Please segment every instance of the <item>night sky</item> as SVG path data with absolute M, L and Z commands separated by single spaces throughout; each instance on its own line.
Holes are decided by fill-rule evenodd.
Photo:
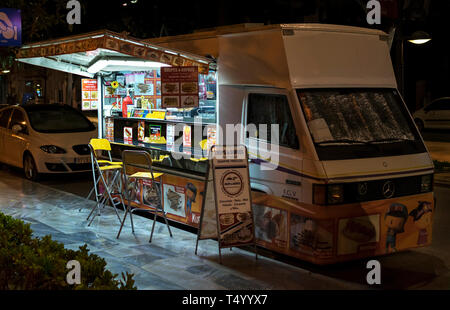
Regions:
M 191 33 L 196 29 L 243 23 L 262 23 L 267 24 L 290 23 L 301 23 L 307 21 L 377 28 L 388 32 L 392 25 L 400 26 L 405 34 L 410 34 L 417 30 L 424 30 L 431 34 L 433 40 L 422 47 L 405 44 L 406 84 L 408 89 L 407 100 L 413 104 L 415 96 L 416 80 L 428 80 L 428 96 L 435 97 L 450 95 L 450 51 L 448 47 L 448 31 L 450 27 L 450 1 L 434 0 L 398 0 L 398 7 L 403 8 L 404 3 L 410 4 L 405 8 L 398 11 L 400 15 L 395 19 L 383 18 L 380 26 L 369 26 L 366 21 L 365 0 L 239 0 L 209 0 L 170 1 L 166 0 L 137 0 L 136 4 L 129 0 L 79 0 L 82 5 L 81 25 L 69 26 L 66 22 L 67 0 L 2 0 L 2 7 L 22 8 L 23 32 L 23 39 L 25 43 L 57 38 L 75 34 L 104 29 L 120 32 L 127 31 L 132 37 L 145 38 Z M 392 57 L 395 68 L 398 64 L 398 60 L 395 56 L 395 50 L 399 47 L 394 45 Z M 426 2 L 430 3 L 427 12 L 423 9 Z M 396 0 L 380 0 L 387 2 Z

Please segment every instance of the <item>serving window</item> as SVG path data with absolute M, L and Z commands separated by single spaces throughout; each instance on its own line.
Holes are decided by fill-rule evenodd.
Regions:
M 195 157 L 206 157 L 208 148 L 215 144 L 217 101 L 216 72 L 212 71 L 207 74 L 197 74 L 194 82 L 181 82 L 177 84 L 164 78 L 161 72 L 164 68 L 152 68 L 145 71 L 126 71 L 114 72 L 101 78 L 101 94 L 103 94 L 103 106 L 101 110 L 103 114 L 103 136 L 110 141 L 116 143 L 156 149 L 166 152 L 180 152 L 191 154 Z M 125 114 L 123 107 L 126 101 L 128 103 Z M 185 107 L 193 103 L 192 107 Z M 189 70 L 184 68 L 180 70 Z

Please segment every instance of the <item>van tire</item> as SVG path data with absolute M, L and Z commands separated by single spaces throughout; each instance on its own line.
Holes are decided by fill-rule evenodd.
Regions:
M 26 180 L 27 179 L 31 181 L 37 181 L 39 178 L 39 174 L 34 160 L 31 154 L 27 153 L 25 153 L 23 160 L 23 169 Z
M 414 120 L 417 127 L 420 132 L 423 132 L 424 128 L 424 122 L 420 119 L 415 118 L 417 119 Z

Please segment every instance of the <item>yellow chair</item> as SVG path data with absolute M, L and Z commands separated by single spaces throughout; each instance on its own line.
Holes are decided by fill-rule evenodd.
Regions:
M 156 217 L 158 213 L 161 214 L 164 219 L 171 238 L 172 235 L 163 205 L 161 192 L 162 190 L 162 183 L 161 178 L 164 173 L 154 173 L 152 167 L 152 160 L 150 156 L 146 151 L 132 150 L 124 150 L 122 153 L 125 196 L 127 203 L 126 211 L 121 224 L 117 237 L 118 239 L 126 219 L 127 214 L 130 213 L 130 218 L 132 227 L 132 231 L 134 234 L 134 226 L 132 217 L 132 213 L 136 210 L 147 211 L 154 214 L 154 220 L 149 242 L 151 243 L 156 221 Z M 139 180 L 151 180 L 152 189 L 156 191 L 159 200 L 156 205 L 152 206 L 154 210 L 139 208 L 140 207 L 131 208 L 129 193 L 129 179 L 136 179 L 135 186 L 139 186 Z M 160 186 L 156 186 L 158 182 Z
M 122 221 L 117 210 L 117 206 L 121 203 L 125 206 L 121 190 L 120 192 L 121 182 L 120 175 L 123 167 L 121 162 L 113 162 L 110 154 L 111 148 L 108 140 L 103 139 L 92 139 L 88 145 L 90 149 L 93 178 L 94 184 L 93 188 L 87 198 L 91 195 L 92 192 L 95 192 L 96 204 L 92 209 L 86 220 L 88 220 L 97 208 L 100 213 L 100 205 L 106 206 L 105 205 L 108 200 L 113 206 L 120 223 Z M 110 161 L 98 159 L 97 154 L 99 150 L 105 150 L 109 152 Z M 100 194 L 97 187 L 101 180 L 105 188 L 103 193 Z M 110 181 L 106 176 L 107 171 L 113 172 L 113 176 Z M 119 201 L 117 203 L 111 195 L 118 194 Z M 115 185 L 119 190 L 117 193 L 114 193 L 114 189 Z M 96 215 L 94 215 L 88 225 L 89 227 Z M 103 142 L 107 140 L 107 144 Z
M 94 151 L 106 151 L 108 154 L 109 160 L 98 160 L 98 163 L 101 164 L 117 165 L 121 165 L 124 164 L 120 161 L 116 162 L 112 160 L 111 151 L 111 147 L 110 142 L 106 139 L 91 139 L 89 144 L 93 147 Z
M 111 147 L 110 142 L 106 139 L 91 139 L 89 144 L 92 149 L 95 152 L 91 152 L 91 162 L 93 175 L 93 179 L 94 185 L 86 198 L 88 200 L 95 191 L 96 196 L 96 200 L 98 203 L 98 197 L 100 196 L 98 192 L 97 188 L 100 178 L 96 178 L 96 168 L 94 164 L 94 157 L 95 157 L 99 165 L 103 166 L 108 165 L 122 165 L 122 161 L 113 161 L 111 154 Z M 99 152 L 103 151 L 107 152 L 109 160 L 101 159 L 97 158 Z

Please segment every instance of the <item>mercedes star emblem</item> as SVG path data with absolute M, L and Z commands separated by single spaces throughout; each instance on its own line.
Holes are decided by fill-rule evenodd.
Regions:
M 358 183 L 358 193 L 361 197 L 362 196 L 366 195 L 368 190 L 368 186 L 366 182 L 361 182 L 363 183 Z
M 385 198 L 391 198 L 394 194 L 395 190 L 395 186 L 393 182 L 391 181 L 386 181 L 383 186 L 382 191 L 383 194 Z

